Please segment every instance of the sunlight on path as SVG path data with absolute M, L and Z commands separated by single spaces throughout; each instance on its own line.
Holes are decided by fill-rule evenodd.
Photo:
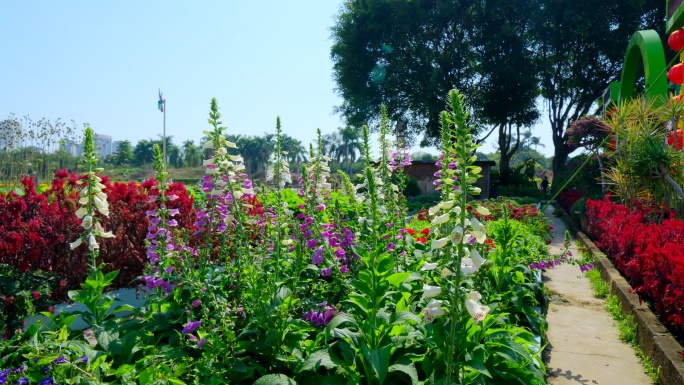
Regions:
M 549 324 L 548 339 L 549 343 L 544 353 L 549 385 L 577 384 L 622 385 L 645 385 L 651 383 L 634 352 L 629 345 L 619 340 L 618 331 L 612 318 L 603 308 L 606 301 L 594 298 L 589 281 L 576 265 L 562 265 L 552 269 L 548 269 L 543 272 L 543 277 L 550 294 L 551 302 L 547 319 Z M 558 254 L 562 249 L 566 227 L 562 221 L 553 215 L 553 207 L 548 207 L 545 213 L 553 222 L 554 229 L 554 240 L 549 246 L 551 254 Z M 572 239 L 571 250 L 574 258 L 582 258 Z

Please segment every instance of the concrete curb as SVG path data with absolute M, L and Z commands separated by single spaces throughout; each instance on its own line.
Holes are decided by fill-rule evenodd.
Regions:
M 633 291 L 631 286 L 610 261 L 583 232 L 579 231 L 567 214 L 563 211 L 563 219 L 571 231 L 576 232 L 575 237 L 586 250 L 598 259 L 595 266 L 601 273 L 602 278 L 609 284 L 611 293 L 619 299 L 624 314 L 632 314 L 637 322 L 637 337 L 639 345 L 646 355 L 650 357 L 655 368 L 660 370 L 659 379 L 662 385 L 684 385 L 684 359 L 680 354 L 684 349 L 662 324 L 648 307 L 641 304 L 639 298 Z

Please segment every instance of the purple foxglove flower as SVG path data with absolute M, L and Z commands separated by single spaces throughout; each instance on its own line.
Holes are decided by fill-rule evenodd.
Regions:
M 54 381 L 52 376 L 51 376 L 42 380 L 39 384 L 40 385 L 59 385 Z
M 339 259 L 343 259 L 346 257 L 346 253 L 344 249 L 340 248 L 339 248 L 334 251 L 335 256 Z
M 303 235 L 304 238 L 309 238 L 313 235 L 312 234 L 311 230 L 308 230 L 304 232 Z
M 330 276 L 331 274 L 331 268 L 329 267 L 321 270 L 321 275 L 324 276 Z
M 165 271 L 169 274 L 171 274 L 173 270 L 173 266 L 169 266 L 167 267 L 166 267 Z
M 324 300 L 323 302 L 316 304 L 318 307 L 323 307 L 327 306 L 327 301 Z
M 448 168 L 451 169 L 455 169 L 456 167 L 456 163 L 452 161 L 452 162 L 449 163 Z
M 440 178 L 441 176 L 441 172 L 439 171 L 436 172 L 432 175 L 437 178 Z
M 323 248 L 318 248 L 314 253 L 312 257 L 312 264 L 319 266 L 323 261 L 324 260 L 323 255 Z
M 435 164 L 436 166 L 441 168 L 442 166 L 443 168 L 443 163 L 441 161 L 437 161 Z
M 19 378 L 18 382 L 17 380 L 17 385 L 29 385 L 30 383 L 27 377 L 21 377 L 23 378 Z
M 435 180 L 434 182 L 433 180 L 433 185 L 435 186 L 439 186 L 441 185 L 441 181 L 439 180 Z
M 156 210 L 150 210 L 146 212 L 146 216 L 149 217 L 157 217 L 158 215 L 158 211 Z
M 179 209 L 175 208 L 174 209 L 170 209 L 169 214 L 169 216 L 173 216 L 178 215 L 180 214 Z
M 305 246 L 308 248 L 312 248 L 312 249 L 316 247 L 317 245 L 317 240 L 315 239 L 310 239 L 306 241 Z
M 395 247 L 395 244 L 391 242 L 387 245 L 386 250 L 387 252 L 391 252 Z
M 310 310 L 302 316 L 302 320 L 305 321 L 310 321 L 314 313 L 312 310 Z
M 201 306 L 201 301 L 197 300 L 196 300 L 192 302 L 191 305 L 196 308 Z
M 170 219 L 168 222 L 168 226 L 172 227 L 176 227 L 178 224 L 177 220 L 173 219 Z
M 189 322 L 184 328 L 182 331 L 182 335 L 185 335 L 193 332 L 201 325 L 201 321 L 192 321 L 194 322 Z
M 296 216 L 297 219 L 304 219 L 306 215 L 305 213 L 298 213 Z
M 344 265 L 340 268 L 340 272 L 343 274 L 346 274 L 349 270 L 347 266 L 345 265 Z
M 299 230 L 302 232 L 306 231 L 308 228 L 308 224 L 305 223 L 305 224 L 300 225 Z
M 59 364 L 66 363 L 68 362 L 65 356 L 63 355 L 52 361 L 52 364 Z
M 325 205 L 318 205 L 317 207 L 316 205 L 316 210 L 321 211 L 325 210 Z
M 202 348 L 205 343 L 206 343 L 206 339 L 204 338 L 203 338 L 197 343 L 197 347 L 200 348 Z

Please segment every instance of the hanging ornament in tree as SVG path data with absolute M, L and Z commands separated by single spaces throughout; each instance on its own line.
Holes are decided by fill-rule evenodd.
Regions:
M 682 63 L 678 63 L 670 68 L 670 69 L 667 76 L 669 81 L 676 84 L 680 84 L 681 85 L 684 81 L 684 64 Z
M 681 51 L 684 46 L 684 29 L 679 29 L 674 32 L 669 36 L 668 40 L 668 44 L 671 49 L 677 52 Z

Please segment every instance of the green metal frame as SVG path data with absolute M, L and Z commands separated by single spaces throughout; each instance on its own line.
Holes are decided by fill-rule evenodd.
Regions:
M 668 14 L 666 24 L 666 34 L 670 35 L 674 31 L 683 27 L 684 27 L 684 7 L 680 4 L 678 8 L 674 11 L 672 15 Z M 670 3 L 673 0 L 666 0 L 666 13 L 669 13 Z
M 655 106 L 659 106 L 665 103 L 668 97 L 667 78 L 665 74 L 666 68 L 665 56 L 661 40 L 658 34 L 653 30 L 637 31 L 630 40 L 625 56 L 618 97 L 618 102 L 629 100 L 634 96 L 634 93 L 639 65 L 643 61 L 643 65 L 646 85 L 645 96 L 648 102 L 652 102 Z

